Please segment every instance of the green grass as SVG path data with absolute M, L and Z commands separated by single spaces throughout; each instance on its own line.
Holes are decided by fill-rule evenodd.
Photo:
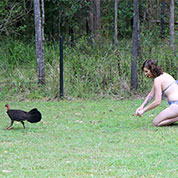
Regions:
M 164 178 L 178 178 L 178 172 L 177 162 L 178 154 L 178 127 L 176 126 L 159 128 L 152 126 L 152 120 L 166 105 L 164 102 L 160 107 L 147 113 L 141 118 L 133 116 L 135 109 L 141 104 L 142 100 L 128 100 L 118 101 L 117 100 L 81 100 L 53 102 L 46 102 L 42 101 L 34 102 L 9 102 L 11 108 L 27 110 L 37 107 L 41 112 L 43 117 L 41 122 L 36 124 L 31 124 L 26 122 L 26 129 L 25 132 L 21 124 L 14 123 L 14 129 L 8 131 L 3 129 L 9 125 L 10 121 L 5 111 L 5 102 L 0 102 L 0 119 L 1 123 L 0 128 L 0 177 L 17 178 L 30 178 L 79 177 L 83 178 L 90 177 L 119 177 L 128 178 L 126 177 L 141 178 L 155 177 Z

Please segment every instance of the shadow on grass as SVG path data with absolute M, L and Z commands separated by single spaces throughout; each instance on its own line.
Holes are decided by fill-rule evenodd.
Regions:
M 178 122 L 176 123 L 174 123 L 168 126 L 169 127 L 178 127 Z M 166 126 L 165 125 L 165 127 L 166 127 Z
M 12 132 L 15 131 L 13 132 L 17 131 L 20 132 L 18 131 L 28 132 L 26 131 L 31 132 L 29 131 L 36 132 L 43 132 L 45 128 L 41 127 L 26 127 L 25 129 L 22 127 L 17 127 L 19 126 L 15 127 L 11 127 L 13 128 L 8 130 L 7 127 L 1 129 L 8 132 Z

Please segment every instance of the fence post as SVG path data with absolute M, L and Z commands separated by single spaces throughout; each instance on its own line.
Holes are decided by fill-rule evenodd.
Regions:
M 60 50 L 60 97 L 62 100 L 64 95 L 63 90 L 64 87 L 63 82 L 63 38 L 64 37 L 60 36 L 60 42 L 59 46 Z

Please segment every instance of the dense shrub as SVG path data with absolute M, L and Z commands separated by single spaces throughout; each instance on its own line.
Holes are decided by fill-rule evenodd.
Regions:
M 98 47 L 91 45 L 88 39 L 82 38 L 72 47 L 65 44 L 64 47 L 64 95 L 69 98 L 78 97 L 82 98 L 101 97 L 111 96 L 119 98 L 135 94 L 135 91 L 130 91 L 131 61 L 131 41 L 127 40 L 120 40 L 118 49 L 115 49 L 110 43 L 104 43 Z M 7 97 L 12 97 L 27 98 L 31 99 L 35 98 L 39 99 L 44 97 L 53 98 L 57 98 L 59 94 L 59 48 L 58 43 L 54 44 L 46 44 L 45 49 L 45 62 L 46 84 L 45 86 L 37 86 L 36 61 L 34 43 L 29 44 L 25 44 L 19 41 L 8 40 L 8 43 L 1 43 L 0 54 L 1 82 L 0 80 L 1 95 L 1 99 Z M 139 87 L 136 92 L 140 95 L 145 93 L 151 86 L 152 81 L 145 78 L 141 70 L 141 66 L 144 60 L 148 58 L 152 58 L 157 60 L 159 64 L 163 67 L 165 71 L 169 73 L 178 79 L 178 63 L 177 56 L 173 54 L 169 47 L 169 41 L 165 39 L 163 40 L 152 38 L 151 40 L 146 36 L 142 36 L 142 58 L 138 63 L 138 75 Z

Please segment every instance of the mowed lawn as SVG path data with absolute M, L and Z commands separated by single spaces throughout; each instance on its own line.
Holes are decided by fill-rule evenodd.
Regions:
M 21 109 L 27 111 L 35 107 L 41 111 L 43 117 L 41 122 L 36 124 L 31 124 L 25 121 L 26 127 L 25 132 L 22 125 L 23 124 L 15 122 L 13 130 L 4 130 L 11 123 L 6 113 L 5 102 L 0 102 L 0 177 L 17 178 L 51 178 L 62 177 L 71 178 L 75 177 L 88 178 L 108 177 L 139 178 L 178 178 L 178 125 L 159 128 L 152 126 L 152 119 L 164 108 L 168 105 L 164 102 L 156 109 L 146 113 L 140 118 L 133 115 L 136 109 L 142 102 L 142 100 L 124 100 L 120 101 L 105 99 L 99 100 L 80 100 L 52 102 L 53 101 L 23 102 L 9 102 L 11 109 Z

